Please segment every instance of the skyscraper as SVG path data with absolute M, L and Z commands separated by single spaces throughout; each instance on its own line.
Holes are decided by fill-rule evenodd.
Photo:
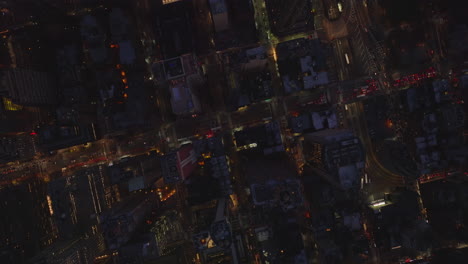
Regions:
M 5 187 L 0 190 L 0 209 L 2 213 L 0 220 L 0 247 L 2 252 L 0 258 L 2 263 L 21 263 L 28 258 L 33 256 L 56 240 L 56 230 L 52 220 L 52 212 L 49 207 L 44 183 L 34 178 L 19 183 L 15 186 Z
M 355 187 L 358 183 L 360 171 L 364 166 L 364 152 L 360 140 L 354 135 L 352 131 L 344 129 L 329 129 L 304 135 L 304 154 L 308 164 L 312 166 L 320 175 L 325 177 L 329 181 L 339 187 L 345 189 Z
M 53 77 L 49 73 L 25 68 L 11 68 L 0 72 L 0 93 L 6 97 L 11 99 L 13 103 L 20 105 L 37 106 L 42 106 L 57 104 L 57 99 L 55 81 Z

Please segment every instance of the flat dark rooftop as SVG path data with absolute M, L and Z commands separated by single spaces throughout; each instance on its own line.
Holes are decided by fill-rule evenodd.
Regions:
M 291 0 L 287 1 L 283 0 L 265 0 L 269 17 L 271 27 L 274 34 L 278 36 L 283 36 L 296 33 L 313 30 L 314 29 L 313 22 L 313 16 L 311 12 L 311 5 L 309 0 Z

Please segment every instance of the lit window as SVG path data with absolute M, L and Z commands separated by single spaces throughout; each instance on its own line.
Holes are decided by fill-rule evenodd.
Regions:
M 14 104 L 11 99 L 4 97 L 3 96 L 3 101 L 4 109 L 8 111 L 18 111 L 23 109 L 23 107 L 19 105 Z
M 163 1 L 163 5 L 164 5 L 176 2 L 181 1 L 179 0 L 163 0 L 162 3 Z
M 52 205 L 52 201 L 50 196 L 48 195 L 46 196 L 49 210 L 51 216 L 52 215 L 54 214 L 54 213 Z

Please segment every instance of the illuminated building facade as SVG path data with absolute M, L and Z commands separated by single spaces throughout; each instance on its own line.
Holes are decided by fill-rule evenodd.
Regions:
M 0 136 L 0 161 L 6 162 L 14 160 L 26 160 L 32 158 L 35 154 L 35 144 L 33 140 L 32 136 L 25 133 L 13 135 Z
M 151 210 L 154 200 L 150 200 L 151 197 L 145 197 L 136 193 L 135 195 L 121 202 L 99 216 L 100 222 L 100 228 L 102 228 L 103 233 L 106 243 L 107 248 L 113 250 L 117 249 L 128 242 L 137 229 L 143 222 L 145 217 Z
M 52 180 L 48 184 L 48 201 L 50 201 L 48 207 L 53 216 L 58 229 L 58 234 L 61 239 L 73 239 L 81 235 L 92 233 L 96 233 L 98 229 L 98 216 L 112 205 L 112 201 L 110 201 L 106 194 L 108 185 L 102 170 L 98 165 L 97 167 L 79 171 L 67 178 L 60 178 Z
M 181 245 L 188 241 L 187 233 L 183 226 L 181 217 L 180 213 L 174 210 L 171 210 L 166 212 L 161 216 L 157 220 L 151 230 L 155 237 L 160 257 L 161 256 L 166 255 L 172 252 L 176 247 Z
M 45 248 L 55 242 L 57 238 L 56 230 L 51 213 L 47 204 L 46 191 L 46 187 L 42 181 L 35 179 L 30 179 L 19 183 L 15 186 L 3 188 L 0 194 L 1 201 L 0 206 L 2 213 L 0 220 L 0 238 L 0 248 L 2 248 L 1 258 L 9 263 L 21 263 L 27 259 L 37 254 L 40 250 Z M 29 221 L 34 218 L 33 222 Z
M 35 257 L 28 263 L 37 264 L 56 264 L 60 263 L 67 264 L 72 264 L 93 263 L 96 257 L 105 250 L 103 238 L 99 233 L 92 235 L 64 241 L 60 241 L 52 245 Z
M 10 99 L 6 97 L 2 97 L 2 103 L 4 110 L 9 111 L 18 111 L 23 109 L 24 108 L 20 105 L 14 104 L 11 99 Z
M 174 3 L 182 0 L 162 0 L 162 4 L 164 5 Z

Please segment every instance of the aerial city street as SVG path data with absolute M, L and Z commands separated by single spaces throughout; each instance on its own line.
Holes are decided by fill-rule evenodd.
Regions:
M 457 0 L 0 0 L 0 264 L 369 264 L 468 264 L 468 98 L 468 7 Z

